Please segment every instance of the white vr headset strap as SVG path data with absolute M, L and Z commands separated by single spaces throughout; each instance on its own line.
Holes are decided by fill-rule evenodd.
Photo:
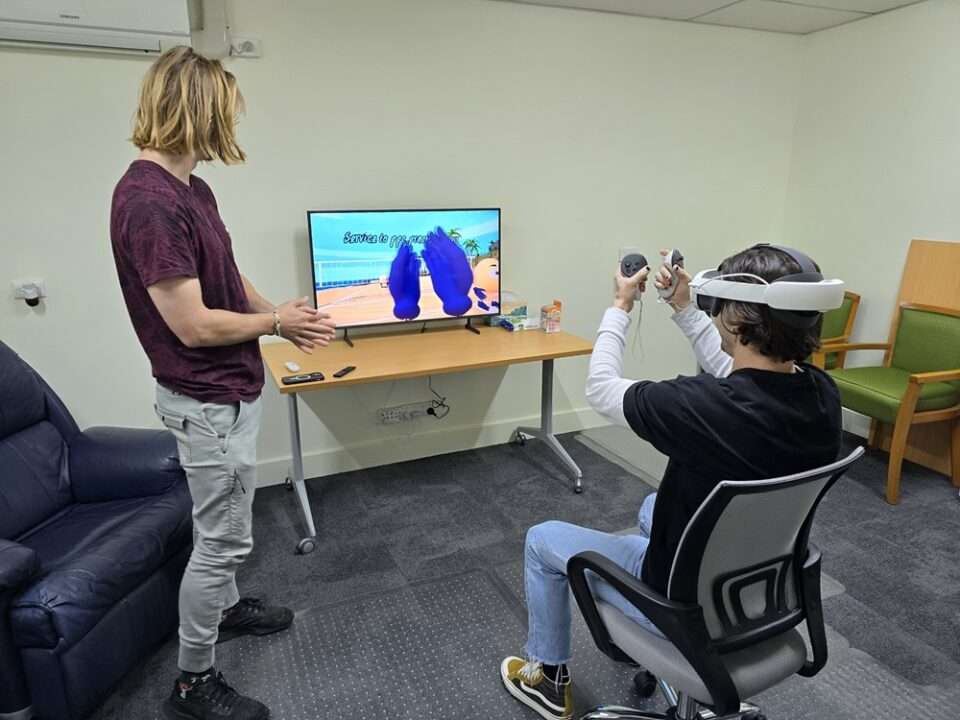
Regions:
M 708 276 L 717 271 L 703 270 L 689 283 L 694 295 L 701 294 L 726 300 L 763 304 L 775 309 L 790 311 L 811 311 L 822 312 L 838 308 L 843 304 L 845 283 L 838 279 L 809 282 L 776 281 L 768 284 L 757 276 L 739 273 L 735 274 Z M 724 279 L 731 277 L 753 277 L 766 284 L 747 283 Z

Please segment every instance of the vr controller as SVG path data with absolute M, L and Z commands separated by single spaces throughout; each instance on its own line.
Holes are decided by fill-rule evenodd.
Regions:
M 620 269 L 622 276 L 629 278 L 649 266 L 643 254 L 633 248 L 621 248 L 620 253 Z M 665 301 L 670 299 L 675 292 L 677 275 L 675 266 L 684 267 L 684 259 L 679 249 L 672 249 L 664 259 L 664 264 L 671 276 L 671 283 L 667 288 L 657 288 L 659 296 Z M 637 297 L 639 300 L 639 291 Z
M 658 294 L 664 301 L 668 301 L 675 293 L 677 285 L 677 279 L 678 275 L 675 269 L 678 266 L 683 269 L 684 265 L 684 257 L 678 249 L 672 249 L 664 259 L 664 266 L 669 271 L 671 280 L 669 286 L 665 288 L 657 288 Z
M 644 269 L 648 267 L 648 263 L 644 255 L 634 248 L 621 248 L 619 253 L 620 257 L 620 271 L 623 276 L 627 278 L 632 277 Z M 635 296 L 635 300 L 640 300 L 639 288 Z

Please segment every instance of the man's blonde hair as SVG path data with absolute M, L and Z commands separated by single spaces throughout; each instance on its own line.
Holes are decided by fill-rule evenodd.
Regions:
M 226 164 L 243 162 L 246 156 L 237 143 L 235 133 L 239 114 L 245 107 L 235 78 L 219 61 L 206 58 L 187 47 L 181 46 L 165 52 L 149 69 L 142 84 L 132 140 L 137 147 L 176 154 L 194 153 L 200 161 L 209 161 L 217 158 Z

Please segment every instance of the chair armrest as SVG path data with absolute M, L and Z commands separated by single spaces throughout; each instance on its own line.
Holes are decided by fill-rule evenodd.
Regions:
M 950 370 L 912 374 L 908 381 L 922 384 L 936 382 L 947 382 L 960 380 L 960 369 Z
M 836 344 L 847 343 L 849 339 L 849 336 L 842 335 L 829 338 L 821 338 L 821 346 L 832 345 Z
M 847 338 L 831 338 L 822 340 L 820 349 L 814 352 L 811 356 L 811 364 L 822 370 L 825 369 L 826 359 L 826 354 L 837 353 L 844 353 L 854 350 L 889 350 L 891 346 L 887 343 L 852 343 L 846 342 Z
M 5 539 L 0 539 L 0 594 L 5 594 L 17 590 L 37 573 L 40 565 L 38 557 L 33 549 Z
M 813 653 L 813 657 L 798 671 L 799 676 L 812 677 L 819 673 L 826 664 L 828 657 L 828 651 L 822 605 L 821 584 L 821 553 L 813 545 L 808 545 L 808 555 L 802 569 L 803 587 L 802 599 L 806 618 L 806 626 Z
M 180 462 L 175 438 L 169 431 L 140 429 L 99 427 L 89 429 L 77 435 L 70 444 L 70 474 L 75 499 L 77 503 L 99 502 L 163 494 L 185 478 Z
M 567 574 L 576 600 L 599 649 L 615 660 L 636 662 L 614 644 L 600 615 L 586 577 L 587 571 L 595 574 L 610 584 L 651 621 L 680 652 L 702 679 L 713 700 L 716 713 L 721 716 L 734 713 L 740 706 L 740 698 L 733 682 L 710 638 L 700 605 L 690 603 L 681 603 L 669 600 L 604 556 L 592 551 L 577 554 L 568 561 Z
M 841 352 L 846 352 L 856 350 L 890 350 L 890 343 L 839 343 L 837 344 L 822 344 L 820 352 L 824 353 Z

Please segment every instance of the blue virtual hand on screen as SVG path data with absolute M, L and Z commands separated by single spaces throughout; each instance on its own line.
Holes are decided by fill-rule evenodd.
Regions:
M 457 245 L 441 228 L 437 228 L 428 234 L 422 254 L 429 270 L 434 289 L 443 302 L 444 313 L 451 316 L 459 316 L 465 314 L 472 306 L 472 301 L 468 294 L 473 283 L 473 272 L 464 250 Z
M 420 272 L 421 262 L 408 243 L 404 243 L 400 247 L 392 263 L 388 283 L 389 290 L 394 300 L 394 316 L 402 320 L 412 320 L 419 316 L 420 312 L 419 302 L 421 293 L 420 284 Z

